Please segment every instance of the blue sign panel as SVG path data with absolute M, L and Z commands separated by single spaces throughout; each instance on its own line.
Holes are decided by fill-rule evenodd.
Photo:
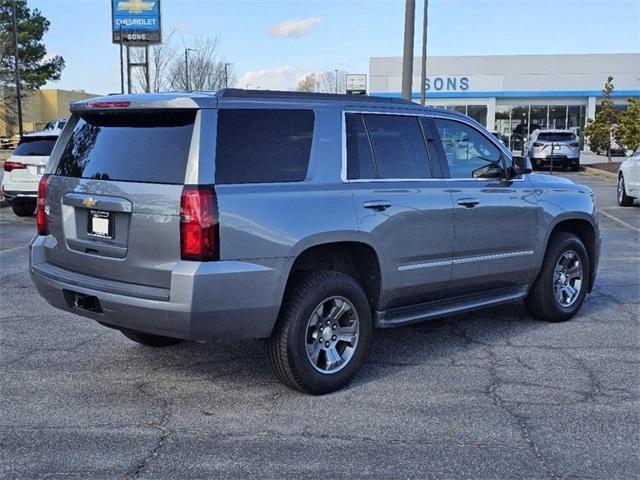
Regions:
M 144 45 L 161 42 L 161 29 L 160 0 L 112 0 L 112 30 L 114 43 L 122 43 L 130 45 Z

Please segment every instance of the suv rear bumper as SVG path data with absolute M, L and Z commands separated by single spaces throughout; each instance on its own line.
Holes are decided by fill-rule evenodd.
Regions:
M 2 196 L 5 200 L 9 201 L 20 200 L 37 200 L 37 192 L 27 191 L 22 191 L 6 190 L 2 187 Z
M 286 280 L 280 272 L 289 270 L 282 264 L 289 259 L 270 259 L 256 263 L 239 261 L 199 262 L 177 262 L 172 274 L 170 289 L 144 286 L 91 277 L 47 263 L 45 259 L 45 245 L 52 237 L 36 236 L 31 244 L 30 269 L 32 279 L 40 295 L 54 307 L 86 317 L 115 328 L 125 328 L 153 334 L 197 341 L 205 341 L 214 337 L 255 338 L 268 337 L 276 321 Z M 78 303 L 78 299 L 91 299 L 90 303 L 83 300 Z
M 553 165 L 560 167 L 572 166 L 576 166 L 576 167 L 580 165 L 580 161 L 579 157 L 557 156 L 553 156 Z M 546 157 L 532 157 L 531 162 L 533 167 L 545 167 L 550 166 L 552 162 L 552 158 L 550 156 Z

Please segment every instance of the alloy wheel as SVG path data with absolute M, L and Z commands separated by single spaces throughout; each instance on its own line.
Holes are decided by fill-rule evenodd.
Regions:
M 359 337 L 359 318 L 355 308 L 349 300 L 340 296 L 333 296 L 322 301 L 314 310 L 307 323 L 305 340 L 307 357 L 314 369 L 323 374 L 332 374 L 344 369 L 355 353 Z
M 578 254 L 572 250 L 567 250 L 561 256 L 556 264 L 554 272 L 554 295 L 556 300 L 561 306 L 566 308 L 570 307 L 575 303 L 579 296 L 582 288 L 583 280 L 583 274 L 582 263 Z

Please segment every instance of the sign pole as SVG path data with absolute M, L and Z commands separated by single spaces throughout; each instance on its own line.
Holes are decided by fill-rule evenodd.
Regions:
M 130 52 L 130 47 L 128 44 L 126 47 L 126 51 L 127 73 L 127 93 L 131 95 L 131 73 Z
M 123 48 L 122 29 L 122 25 L 120 25 L 120 34 L 119 38 L 120 50 L 120 66 L 121 88 L 121 94 L 125 94 L 124 85 L 124 71 Z
M 149 61 L 149 46 L 145 45 L 145 70 L 146 90 L 145 88 L 146 93 L 150 93 L 151 89 L 150 82 Z

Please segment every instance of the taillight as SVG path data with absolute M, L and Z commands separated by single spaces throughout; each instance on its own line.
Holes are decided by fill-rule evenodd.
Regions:
M 46 201 L 47 190 L 49 179 L 49 175 L 43 175 L 40 180 L 38 185 L 37 200 L 37 229 L 38 235 L 47 235 L 48 233 L 47 209 L 45 201 Z
M 533 144 L 534 147 L 543 147 L 545 143 L 535 142 Z
M 181 197 L 181 215 L 180 224 L 181 246 L 181 256 L 182 260 L 210 261 L 219 259 L 219 231 L 217 201 L 213 186 L 184 186 Z
M 14 161 L 6 161 L 4 164 L 4 171 L 9 172 L 13 170 L 22 169 L 26 169 L 26 167 L 23 163 Z

